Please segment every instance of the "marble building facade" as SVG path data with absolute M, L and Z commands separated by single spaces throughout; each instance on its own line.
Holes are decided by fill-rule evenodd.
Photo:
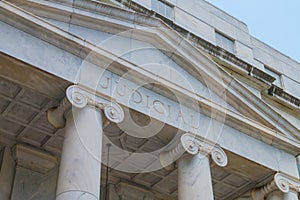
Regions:
M 297 200 L 300 187 L 298 156 L 300 152 L 300 64 L 250 35 L 246 24 L 202 0 L 38 0 L 0 0 L 0 194 L 0 200 L 92 200 L 96 199 L 123 200 L 142 199 L 157 200 L 168 199 L 273 200 Z

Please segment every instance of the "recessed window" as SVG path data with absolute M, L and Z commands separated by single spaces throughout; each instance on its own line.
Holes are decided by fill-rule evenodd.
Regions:
M 234 53 L 234 40 L 231 39 L 220 33 L 216 32 L 216 44 L 220 47 L 232 53 Z
M 173 6 L 172 6 L 169 4 L 163 1 L 159 0 L 152 0 L 152 9 L 163 16 L 171 20 L 173 20 Z
M 275 85 L 281 88 L 283 88 L 282 82 L 281 79 L 281 74 L 277 72 L 276 72 L 268 67 L 266 65 L 265 68 L 265 72 L 274 77 L 275 78 L 277 79 L 272 83 Z

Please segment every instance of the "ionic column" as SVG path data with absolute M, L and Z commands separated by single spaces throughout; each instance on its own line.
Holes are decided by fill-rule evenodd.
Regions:
M 251 195 L 253 200 L 263 200 L 266 198 L 269 200 L 275 200 L 279 199 L 288 200 L 298 200 L 298 192 L 300 192 L 300 180 L 285 174 L 281 173 L 277 173 L 276 175 L 275 173 L 274 179 L 269 183 L 259 188 L 252 190 Z
M 102 145 L 103 122 L 102 109 L 106 118 L 117 123 L 122 121 L 124 116 L 123 110 L 118 104 L 109 102 L 99 97 L 95 96 L 91 93 L 77 86 L 72 86 L 67 89 L 66 98 L 58 108 L 49 110 L 47 113 L 48 121 L 54 126 L 59 128 L 65 126 L 65 134 L 59 172 L 56 195 L 56 200 L 72 200 L 76 199 L 93 200 L 99 200 L 100 190 L 101 161 Z
M 212 184 L 209 159 L 206 155 L 201 155 L 200 153 L 193 156 L 189 155 L 185 155 L 181 157 L 178 161 L 178 200 L 184 200 L 188 199 L 195 200 L 203 199 L 208 200 L 214 200 L 213 193 Z
M 277 190 L 275 191 L 274 191 L 267 195 L 266 200 L 282 200 L 283 198 L 283 193 L 281 191 Z
M 298 191 L 294 190 L 292 190 L 284 194 L 284 200 L 298 200 Z
M 209 155 L 216 164 L 222 167 L 227 166 L 227 157 L 225 153 L 221 148 L 208 143 L 201 140 L 191 134 L 187 133 L 181 137 L 180 142 L 176 147 L 169 151 L 165 152 L 160 155 L 161 164 L 165 167 L 171 164 L 172 162 L 177 160 L 178 166 L 178 200 L 185 200 L 187 199 L 192 200 L 200 200 L 198 199 L 212 200 L 214 199 L 213 192 L 211 175 L 210 168 L 210 162 Z

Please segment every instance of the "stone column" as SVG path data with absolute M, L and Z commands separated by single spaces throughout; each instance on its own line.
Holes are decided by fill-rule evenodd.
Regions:
M 283 199 L 283 195 L 285 195 L 279 190 L 275 190 L 277 191 L 274 191 L 267 195 L 266 200 L 282 200 Z
M 292 190 L 284 194 L 284 198 L 282 199 L 287 200 L 298 200 L 298 192 L 296 190 Z
M 72 200 L 76 199 L 93 200 L 100 200 L 100 186 L 102 143 L 103 124 L 102 115 L 102 109 L 106 119 L 118 123 L 122 121 L 124 117 L 123 109 L 118 104 L 107 101 L 77 86 L 72 86 L 67 89 L 66 98 L 59 107 L 48 111 L 47 116 L 50 123 L 57 127 L 61 127 L 65 126 L 66 131 L 64 141 L 61 159 L 56 194 L 56 200 Z
M 90 200 L 99 200 L 100 184 L 101 162 L 102 138 L 102 117 L 99 111 L 98 111 L 93 107 L 89 105 L 81 109 L 77 108 L 73 108 L 73 110 L 66 115 L 66 128 L 62 154 L 59 172 L 59 175 L 57 189 L 57 200 L 85 199 Z
M 200 200 L 198 199 L 212 200 L 214 199 L 213 192 L 211 175 L 210 166 L 210 162 L 209 155 L 211 155 L 212 160 L 218 165 L 222 167 L 227 166 L 227 157 L 224 151 L 219 147 L 201 140 L 194 135 L 187 133 L 181 137 L 178 145 L 174 148 L 167 152 L 162 153 L 160 156 L 162 166 L 166 167 L 173 163 L 173 162 L 177 160 L 178 166 L 178 200 L 185 200 L 187 199 L 192 200 Z
M 213 195 L 212 182 L 211 178 L 209 158 L 205 155 L 199 154 L 193 156 L 191 155 L 185 155 L 181 157 L 178 161 L 178 200 L 187 200 L 185 199 L 194 200 L 204 199 L 207 200 L 212 200 L 214 199 Z
M 265 198 L 268 200 L 275 200 L 279 199 L 288 200 L 298 200 L 298 192 L 300 192 L 300 180 L 298 179 L 282 173 L 278 173 L 274 175 L 274 179 L 272 181 L 265 185 L 259 188 L 252 190 L 251 195 L 253 200 L 264 200 Z

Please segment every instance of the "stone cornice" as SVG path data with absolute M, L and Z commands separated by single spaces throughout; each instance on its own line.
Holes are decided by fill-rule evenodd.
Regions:
M 85 0 L 75 1 L 72 6 L 83 9 L 89 9 L 101 13 L 105 15 L 113 15 L 118 18 L 132 23 L 138 25 L 144 25 L 158 27 L 167 25 L 179 33 L 185 38 L 190 41 L 196 46 L 211 56 L 219 64 L 223 65 L 223 62 L 227 62 L 231 69 L 236 70 L 244 74 L 249 74 L 249 81 L 256 80 L 254 84 L 260 85 L 260 88 L 263 90 L 271 87 L 272 83 L 275 79 L 275 78 L 256 67 L 239 58 L 233 54 L 217 46 L 212 44 L 196 35 L 181 27 L 175 24 L 170 20 L 152 11 L 147 9 L 140 5 L 132 1 L 125 1 L 117 0 L 122 4 L 131 9 L 138 12 L 134 15 L 141 15 L 138 17 L 134 17 L 129 18 L 124 16 L 126 16 L 133 13 L 131 11 L 127 11 L 123 9 L 118 7 L 114 7 L 98 2 L 93 2 Z M 279 98 L 280 101 L 284 102 L 288 101 L 289 103 L 297 106 L 296 102 L 300 101 L 297 97 L 296 100 L 293 98 Z M 147 20 L 143 20 L 142 14 L 139 13 L 143 13 L 148 16 L 153 16 L 163 20 L 164 23 L 156 20 L 152 20 L 148 18 Z M 26 1 L 22 1 L 20 4 L 20 0 L 11 0 L 19 5 L 29 4 Z M 67 5 L 70 3 L 66 0 L 60 0 L 59 3 Z M 286 92 L 282 90 L 281 94 L 286 97 L 291 95 Z M 128 27 L 124 26 L 123 27 L 116 32 L 128 30 Z M 128 14 L 120 14 L 124 12 Z M 55 14 L 51 14 L 52 18 Z M 96 4 L 98 6 L 91 6 Z M 80 3 L 81 1 L 86 3 Z M 63 21 L 63 19 L 58 19 Z M 51 1 L 56 2 L 55 0 Z M 147 18 L 146 16 L 143 17 Z M 81 25 L 85 26 L 84 24 Z
M 282 89 L 276 86 L 275 85 L 276 89 L 272 84 L 275 80 L 275 78 L 256 67 L 239 58 L 233 54 L 201 38 L 200 37 L 177 25 L 167 18 L 147 9 L 140 5 L 130 0 L 116 0 L 128 7 L 138 12 L 140 12 L 150 16 L 154 16 L 159 18 L 190 41 L 194 43 L 194 45 L 201 49 L 207 53 L 212 56 L 215 61 L 220 64 L 223 62 L 229 63 L 230 68 L 235 68 L 232 66 L 237 66 L 240 70 L 245 72 L 251 77 L 255 78 L 259 84 L 264 85 L 262 89 L 268 88 L 269 94 L 274 95 L 270 93 L 270 91 L 278 96 L 282 102 L 286 102 L 299 108 L 300 103 L 300 99 L 291 95 Z
M 262 98 L 267 102 L 275 107 L 276 107 L 285 112 L 292 115 L 297 118 L 298 117 L 299 119 L 300 115 L 300 100 L 296 97 L 286 92 L 282 89 L 274 85 L 272 85 L 268 90 L 262 93 Z
M 15 26 L 37 37 L 63 49 L 81 57 L 85 57 L 92 49 L 101 61 L 111 63 L 112 59 L 114 61 L 112 71 L 122 68 L 134 71 L 141 76 L 146 77 L 153 80 L 157 80 L 163 84 L 177 91 L 187 98 L 193 98 L 195 95 L 188 91 L 175 85 L 170 83 L 169 81 L 152 74 L 152 73 L 139 68 L 131 63 L 117 57 L 108 52 L 93 45 L 83 40 L 76 36 L 66 32 L 40 19 L 33 15 L 2 1 L 1 6 L 2 18 L 0 14 L 0 18 L 6 22 Z M 250 99 L 255 99 L 255 101 L 252 100 L 249 102 L 260 110 L 259 114 L 265 114 L 265 117 L 277 124 L 279 117 L 284 125 L 282 127 L 287 134 L 291 134 L 298 138 L 300 135 L 296 128 L 287 121 L 281 117 L 269 107 L 262 102 L 259 102 L 255 96 L 222 70 L 222 77 L 215 77 L 215 63 L 211 61 L 208 57 L 202 55 L 199 59 L 201 52 L 188 42 L 184 41 L 179 35 L 174 32 L 162 32 L 147 32 L 148 35 L 158 36 L 164 38 L 161 40 L 168 39 L 167 43 L 174 49 L 178 48 L 178 43 L 182 55 L 193 62 L 189 69 L 196 66 L 201 67 L 200 71 L 212 81 L 217 84 L 221 83 L 222 78 L 229 86 L 238 91 L 243 91 L 243 98 Z M 226 115 L 239 125 L 242 123 L 246 125 L 255 124 L 252 128 L 261 127 L 261 130 L 268 130 L 264 127 L 257 123 L 252 122 L 248 124 L 248 119 L 236 113 L 225 110 Z M 272 142 L 279 142 L 283 146 L 290 144 L 297 144 L 292 141 L 277 133 L 269 130 L 262 132 L 268 135 L 271 133 Z M 207 109 L 219 109 L 219 106 L 200 97 L 196 100 Z M 163 22 L 141 15 L 144 21 L 155 21 L 157 22 L 152 24 L 159 24 L 166 27 Z M 37 28 L 40 31 L 35 31 L 32 29 L 27 29 L 29 25 Z M 298 147 L 293 151 L 292 148 L 283 148 L 288 151 L 298 152 L 297 151 Z M 251 131 L 243 130 L 248 134 L 255 137 L 253 132 Z M 138 13 L 133 14 L 135 19 L 139 18 Z M 261 132 L 258 132 L 257 138 L 262 138 Z M 220 112 L 224 112 L 224 108 L 220 108 Z M 268 140 L 271 139 L 267 135 Z
M 287 102 L 294 106 L 296 107 L 294 108 L 300 109 L 300 99 L 299 99 L 296 97 L 290 94 L 289 94 L 282 89 L 275 85 L 272 85 L 268 90 L 268 94 L 272 96 L 275 96 L 282 99 L 282 100 Z
M 177 25 L 167 18 L 143 7 L 143 6 L 136 3 L 130 0 L 116 0 L 133 10 L 150 16 L 154 16 L 162 20 L 171 27 L 182 35 L 187 39 L 194 43 L 195 45 L 214 57 L 220 59 L 224 59 L 240 67 L 240 69 L 246 71 L 248 75 L 252 76 L 257 79 L 257 81 L 261 82 L 264 84 L 271 85 L 275 78 L 254 66 L 244 61 L 233 54 L 215 45 L 214 45 L 207 41 L 192 33 L 184 28 Z

